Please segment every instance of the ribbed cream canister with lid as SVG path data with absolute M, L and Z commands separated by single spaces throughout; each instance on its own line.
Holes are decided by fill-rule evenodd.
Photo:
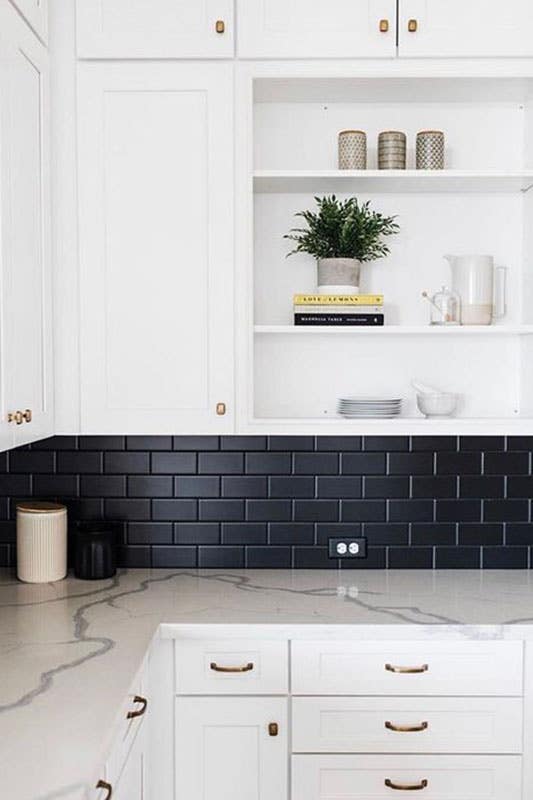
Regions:
M 63 579 L 67 573 L 67 508 L 63 505 L 49 502 L 30 501 L 17 503 L 17 576 L 22 582 L 37 583 L 53 582 Z

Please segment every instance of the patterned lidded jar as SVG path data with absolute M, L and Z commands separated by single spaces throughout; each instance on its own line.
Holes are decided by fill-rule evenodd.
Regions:
M 382 131 L 378 137 L 378 169 L 406 169 L 407 153 L 407 139 L 406 134 L 400 131 Z
M 365 170 L 367 167 L 367 139 L 365 131 L 355 130 L 342 130 L 338 136 L 338 161 L 339 169 L 344 170 Z
M 17 503 L 17 576 L 22 582 L 37 583 L 53 582 L 63 579 L 67 572 L 67 510 L 64 505 L 48 502 L 29 501 Z
M 442 131 L 428 130 L 418 132 L 416 143 L 416 168 L 422 170 L 442 170 L 445 166 L 445 136 Z

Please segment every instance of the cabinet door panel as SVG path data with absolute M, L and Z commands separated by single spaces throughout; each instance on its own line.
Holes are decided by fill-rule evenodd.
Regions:
M 396 0 L 331 0 L 327 3 L 310 3 L 306 0 L 238 0 L 239 35 L 238 44 L 239 55 L 246 58 L 353 57 L 391 57 L 395 56 L 396 40 L 395 30 L 396 16 Z M 383 19 L 388 22 L 387 30 L 381 30 L 380 23 Z
M 399 24 L 399 55 L 407 57 L 533 57 L 533 4 L 528 0 L 510 0 L 504 3 L 488 2 L 480 0 L 401 0 Z M 409 21 L 416 21 L 416 30 L 409 30 Z
M 46 43 L 48 34 L 48 0 L 10 0 L 41 39 Z
M 85 432 L 166 433 L 230 430 L 232 414 L 232 205 L 228 200 L 232 191 L 232 68 L 228 65 L 107 65 L 82 65 L 80 73 L 80 219 L 82 306 L 82 427 Z M 217 417 L 216 404 L 227 403 L 227 414 Z
M 233 57 L 233 0 L 77 0 L 77 39 L 79 56 L 86 58 L 146 58 Z M 224 29 L 220 33 L 217 29 L 217 22 L 224 22 Z

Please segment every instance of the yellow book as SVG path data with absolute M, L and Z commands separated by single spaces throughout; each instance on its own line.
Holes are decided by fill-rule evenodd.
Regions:
M 294 305 L 308 305 L 333 306 L 337 305 L 352 306 L 358 306 L 362 305 L 371 306 L 382 306 L 384 301 L 384 295 L 378 295 L 363 294 L 355 295 L 332 295 L 295 294 L 293 298 Z

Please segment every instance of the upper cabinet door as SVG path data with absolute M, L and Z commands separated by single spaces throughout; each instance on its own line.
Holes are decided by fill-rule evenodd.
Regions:
M 303 0 L 238 0 L 238 54 L 244 58 L 281 58 L 394 57 L 396 53 L 396 0 L 331 0 L 327 2 Z
M 77 41 L 79 58 L 230 58 L 234 55 L 234 23 L 233 0 L 77 0 Z
M 194 433 L 231 431 L 233 416 L 233 67 L 229 64 L 100 63 L 79 65 L 79 171 L 82 373 L 82 430 L 86 433 Z
M 38 36 L 46 43 L 48 36 L 48 0 L 10 0 L 15 6 Z
M 529 0 L 507 0 L 501 2 L 482 0 L 400 0 L 399 35 L 399 55 L 405 57 L 533 57 L 533 3 Z

